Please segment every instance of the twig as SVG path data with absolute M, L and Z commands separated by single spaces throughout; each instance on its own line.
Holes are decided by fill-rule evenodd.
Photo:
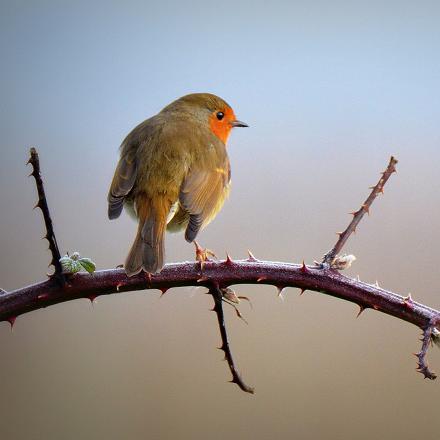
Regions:
M 46 229 L 46 235 L 44 236 L 48 241 L 52 257 L 50 264 L 54 266 L 54 272 L 52 276 L 56 278 L 61 285 L 64 285 L 65 279 L 60 261 L 61 256 L 59 251 L 48 206 L 43 183 L 41 176 L 39 158 L 38 154 L 35 148 L 30 148 L 30 157 L 27 163 L 32 165 L 33 169 L 31 174 L 35 179 L 38 196 L 38 201 L 34 208 L 39 207 L 42 212 Z
M 417 371 L 423 374 L 424 378 L 428 378 L 432 380 L 436 379 L 437 375 L 429 369 L 426 359 L 427 349 L 428 351 L 429 346 L 432 342 L 432 334 L 435 327 L 434 325 L 430 324 L 423 331 L 423 335 L 421 340 L 422 344 L 421 350 L 417 353 L 414 354 L 418 359 Z
M 326 267 L 329 267 L 340 252 L 350 236 L 355 230 L 365 213 L 369 213 L 369 210 L 373 202 L 379 193 L 383 193 L 384 186 L 389 178 L 396 170 L 395 166 L 398 162 L 392 155 L 388 165 L 375 187 L 371 187 L 372 191 L 359 210 L 351 213 L 354 217 L 344 232 L 338 234 L 339 238 L 334 246 L 324 257 L 321 264 Z
M 220 349 L 225 352 L 225 358 L 227 361 L 233 378 L 230 382 L 238 385 L 240 389 L 246 392 L 253 394 L 255 389 L 245 384 L 243 380 L 237 370 L 235 366 L 229 344 L 225 323 L 223 309 L 223 295 L 219 287 L 215 284 L 209 288 L 209 292 L 212 296 L 214 300 L 214 306 L 213 311 L 215 311 L 217 316 L 220 331 L 222 342 Z

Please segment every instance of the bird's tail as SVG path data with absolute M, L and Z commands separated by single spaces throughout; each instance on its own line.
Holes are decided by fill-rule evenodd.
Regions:
M 160 271 L 164 264 L 164 238 L 167 216 L 170 209 L 170 202 L 165 198 L 158 197 L 153 200 L 145 196 L 138 195 L 136 202 L 136 208 L 139 221 L 137 233 L 135 240 L 127 257 L 124 267 L 128 276 L 134 275 L 143 270 L 150 273 L 156 273 Z

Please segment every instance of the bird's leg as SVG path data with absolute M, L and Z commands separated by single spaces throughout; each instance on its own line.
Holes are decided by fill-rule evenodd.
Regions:
M 215 254 L 215 253 L 208 249 L 203 248 L 199 245 L 197 241 L 194 241 L 195 247 L 196 257 L 196 261 L 200 263 L 200 268 L 202 272 L 204 265 L 206 261 L 210 261 L 210 257 L 212 257 L 217 258 Z

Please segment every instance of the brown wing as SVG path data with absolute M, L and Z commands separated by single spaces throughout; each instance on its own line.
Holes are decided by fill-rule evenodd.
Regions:
M 190 170 L 182 185 L 180 192 L 179 199 L 181 205 L 190 215 L 189 222 L 185 234 L 185 239 L 190 242 L 196 238 L 197 234 L 202 227 L 207 225 L 215 216 L 221 208 L 229 192 L 230 171 L 228 159 L 225 152 L 219 166 L 203 169 L 199 167 Z
M 108 197 L 108 215 L 109 219 L 115 219 L 119 216 L 123 208 L 124 199 L 132 189 L 136 180 L 137 170 L 136 151 L 133 149 L 121 152 L 121 157 L 116 168 L 109 192 Z

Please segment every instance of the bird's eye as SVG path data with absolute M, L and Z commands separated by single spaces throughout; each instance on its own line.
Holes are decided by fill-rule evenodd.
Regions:
M 216 116 L 218 120 L 222 120 L 224 117 L 224 113 L 222 112 L 217 112 Z

